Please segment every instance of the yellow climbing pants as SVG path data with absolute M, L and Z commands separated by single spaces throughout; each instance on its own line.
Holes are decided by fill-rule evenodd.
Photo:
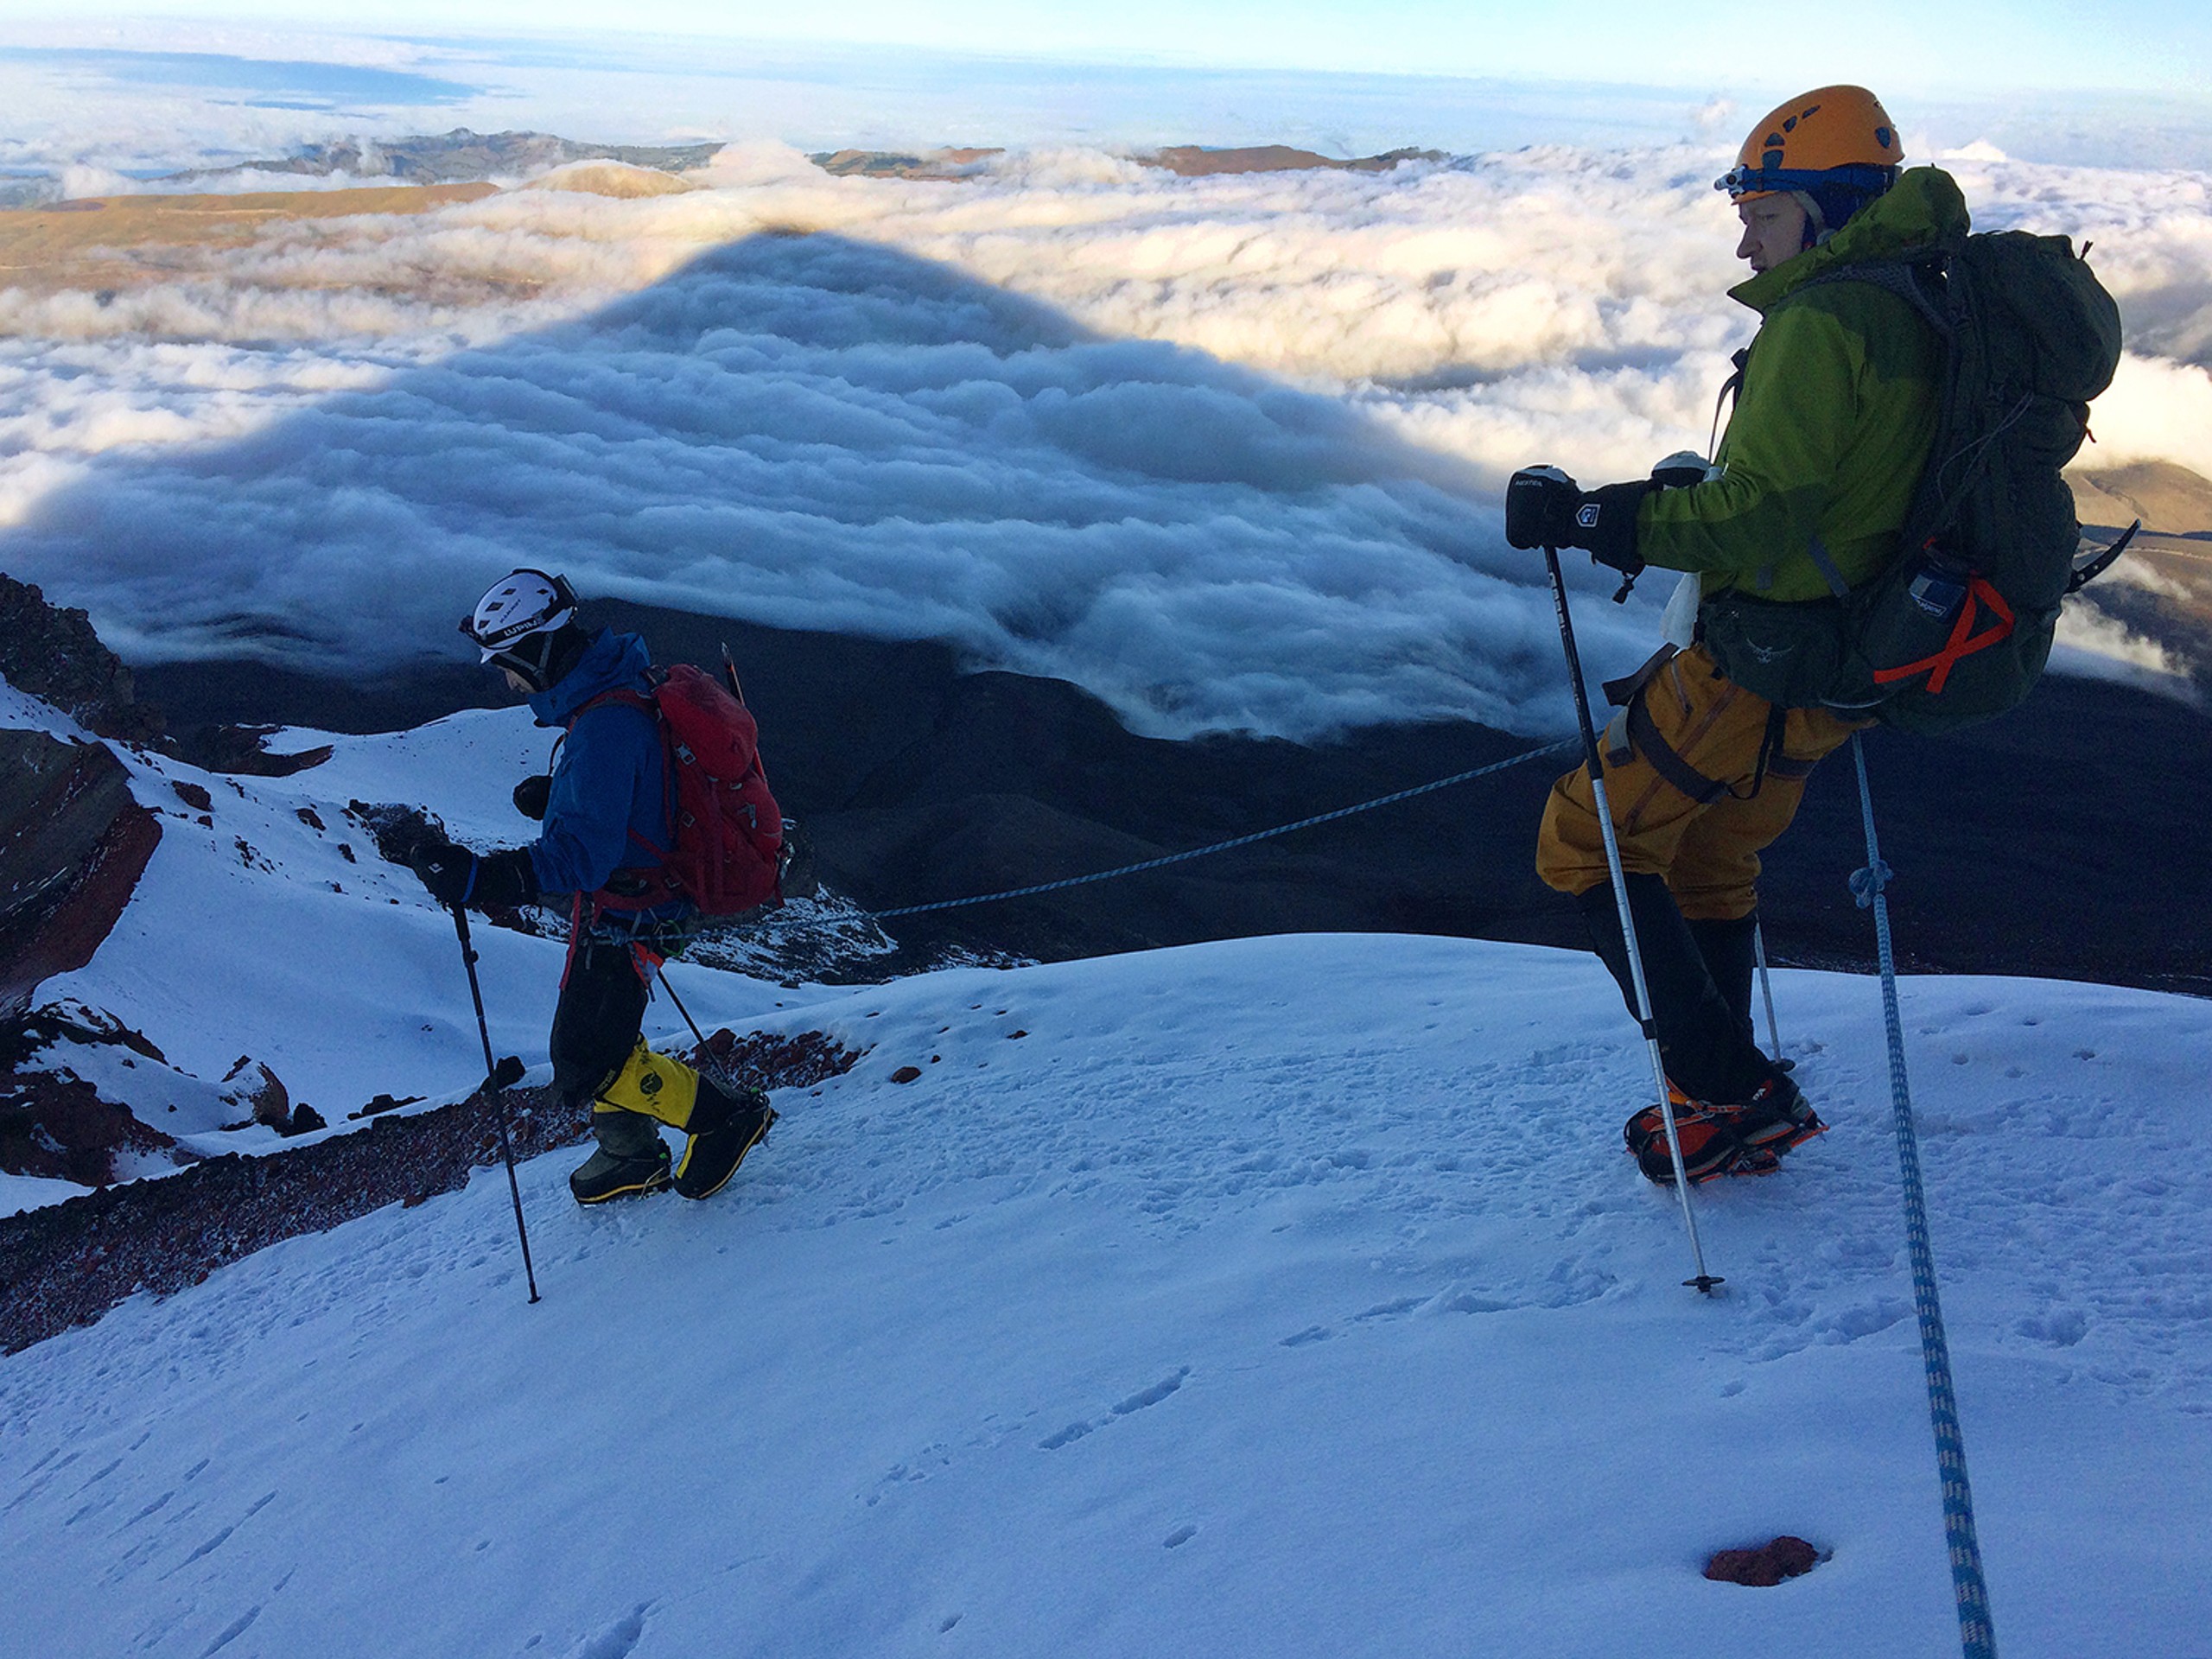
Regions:
M 1701 644 L 1681 652 L 1664 651 L 1646 664 L 1599 743 L 1610 808 L 1624 870 L 1662 876 L 1687 920 L 1734 920 L 1754 912 L 1761 852 L 1789 826 L 1801 802 L 1813 766 L 1865 725 L 1822 709 L 1780 709 L 1725 677 Z M 1547 886 L 1576 896 L 1610 879 L 1587 771 L 1580 766 L 1558 779 L 1549 793 L 1539 834 L 1535 869 Z

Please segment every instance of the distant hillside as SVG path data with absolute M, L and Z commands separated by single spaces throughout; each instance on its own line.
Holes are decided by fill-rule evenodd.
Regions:
M 2120 528 L 2139 517 L 2143 520 L 2145 533 L 2160 536 L 2212 538 L 2212 482 L 2189 468 L 2167 461 L 2147 461 L 2121 467 L 2069 472 L 2078 516 L 2083 524 Z
M 538 132 L 511 131 L 486 136 L 459 127 L 445 134 L 382 141 L 355 139 L 309 146 L 290 156 L 249 161 L 222 168 L 194 169 L 168 176 L 170 181 L 214 181 L 250 172 L 324 176 L 340 174 L 363 178 L 383 177 L 413 184 L 454 183 L 524 176 L 579 161 L 610 161 L 672 172 L 703 166 L 723 147 L 719 142 L 671 148 L 585 143 Z
M 492 184 L 418 185 L 257 194 L 149 194 L 81 199 L 0 213 L 0 285 L 36 294 L 84 291 L 99 295 L 105 305 L 117 294 L 206 273 L 226 251 L 247 245 L 271 226 L 289 220 L 339 219 L 355 215 L 418 213 L 494 194 Z

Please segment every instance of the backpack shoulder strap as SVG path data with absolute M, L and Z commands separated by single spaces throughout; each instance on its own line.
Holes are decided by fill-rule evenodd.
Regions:
M 627 837 L 652 855 L 657 861 L 665 861 L 675 844 L 677 810 L 669 728 L 656 698 L 626 687 L 617 687 L 589 697 L 571 712 L 562 736 L 564 741 L 582 715 L 598 707 L 613 705 L 634 708 L 652 718 L 658 735 L 663 764 L 667 846 L 657 846 L 632 830 Z M 648 673 L 656 690 L 666 678 L 665 671 L 656 667 Z
M 1860 262 L 1840 266 L 1807 280 L 1791 291 L 1793 296 L 1820 287 L 1843 282 L 1855 282 L 1882 289 L 1904 300 L 1947 343 L 1955 334 L 1955 324 L 1943 297 L 1948 281 L 1948 257 L 1939 251 L 1897 259 Z
M 649 696 L 625 687 L 613 689 L 598 694 L 579 704 L 568 716 L 565 729 L 569 732 L 583 714 L 601 706 L 616 705 L 631 707 L 646 714 L 658 722 L 661 717 L 658 702 Z

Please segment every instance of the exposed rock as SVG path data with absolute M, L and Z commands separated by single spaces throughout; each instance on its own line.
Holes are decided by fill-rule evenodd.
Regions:
M 1803 1539 L 1783 1535 L 1757 1548 L 1722 1550 L 1713 1555 L 1703 1572 L 1706 1579 L 1757 1587 L 1772 1587 L 1787 1579 L 1808 1573 L 1821 1560 L 1819 1550 Z
M 559 1109 L 549 1089 L 510 1089 L 494 1103 L 482 1090 L 455 1104 L 411 1116 L 376 1117 L 365 1129 L 263 1156 L 225 1155 L 162 1179 L 110 1186 L 60 1204 L 0 1219 L 0 1351 L 13 1351 L 99 1315 L 139 1289 L 162 1294 L 203 1280 L 215 1268 L 285 1238 L 326 1230 L 391 1203 L 410 1205 L 463 1185 L 470 1171 L 499 1157 L 499 1112 L 504 1109 L 515 1156 L 519 1160 L 582 1140 L 588 1133 L 587 1114 Z M 722 1030 L 709 1039 L 745 1079 L 766 1089 L 809 1086 L 845 1071 L 860 1057 L 823 1033 L 749 1033 L 741 1039 Z
M 100 1186 L 118 1179 L 117 1159 L 123 1154 L 167 1154 L 172 1161 L 188 1164 L 196 1155 L 180 1147 L 170 1135 L 142 1122 L 126 1104 L 108 1099 L 65 1065 L 33 1065 L 33 1058 L 58 1045 L 82 1051 L 115 1046 L 165 1069 L 167 1063 L 157 1046 L 109 1014 L 66 1001 L 0 1022 L 0 1171 Z
M 406 804 L 374 804 L 354 800 L 348 802 L 347 812 L 368 831 L 379 855 L 388 862 L 406 866 L 415 849 L 429 841 L 451 839 L 441 820 L 435 815 Z
M 288 755 L 270 755 L 264 741 L 276 726 L 207 724 L 178 737 L 165 735 L 168 723 L 160 707 L 137 695 L 135 676 L 99 639 L 85 610 L 54 606 L 37 587 L 0 575 L 0 676 L 15 688 L 67 714 L 96 734 L 141 747 L 152 746 L 205 770 L 274 776 L 288 775 L 329 759 L 327 746 Z M 188 804 L 198 785 L 179 783 L 174 786 Z
M 125 769 L 103 745 L 68 743 L 35 731 L 0 730 L 0 1023 L 20 1016 L 41 980 L 86 966 L 123 912 L 161 836 L 158 819 L 132 798 Z
M 330 746 L 319 746 L 287 754 L 270 753 L 265 740 L 279 728 L 272 725 L 206 725 L 181 734 L 166 747 L 178 758 L 205 771 L 272 777 L 287 776 L 325 763 L 334 753 Z
M 99 734 L 136 743 L 149 743 L 162 736 L 164 722 L 159 709 L 136 700 L 132 674 L 98 639 L 84 610 L 57 607 L 47 602 L 39 588 L 0 574 L 0 675 L 17 690 L 54 706 Z
M 388 1093 L 380 1092 L 359 1109 L 349 1115 L 351 1118 L 358 1119 L 378 1116 L 418 1102 L 424 1096 L 416 1096 L 396 1097 Z
M 847 1049 L 819 1031 L 788 1036 L 757 1031 L 740 1039 L 725 1028 L 709 1037 L 703 1051 L 695 1051 L 690 1058 L 696 1067 L 720 1074 L 727 1083 L 763 1089 L 810 1087 L 849 1071 L 862 1052 Z
M 90 1187 L 104 1186 L 116 1179 L 115 1157 L 121 1152 L 154 1153 L 175 1148 L 172 1138 L 140 1122 L 126 1108 L 101 1099 L 93 1084 L 50 1073 L 12 1071 L 0 1076 L 0 1169 L 9 1173 L 66 1180 Z
M 242 1055 L 221 1080 L 226 1092 L 235 1098 L 251 1120 L 285 1133 L 294 1116 L 289 1095 L 283 1083 L 266 1065 Z

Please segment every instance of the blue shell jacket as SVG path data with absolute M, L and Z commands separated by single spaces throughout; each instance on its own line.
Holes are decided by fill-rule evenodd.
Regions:
M 578 716 L 560 746 L 540 836 L 529 849 L 538 887 L 543 893 L 595 893 L 620 868 L 656 866 L 664 861 L 652 849 L 667 850 L 671 836 L 666 759 L 656 717 L 642 709 L 612 702 Z M 563 727 L 583 704 L 610 690 L 626 690 L 649 696 L 651 656 L 641 637 L 602 628 L 590 642 L 577 665 L 549 690 L 531 696 L 527 701 L 540 726 Z

